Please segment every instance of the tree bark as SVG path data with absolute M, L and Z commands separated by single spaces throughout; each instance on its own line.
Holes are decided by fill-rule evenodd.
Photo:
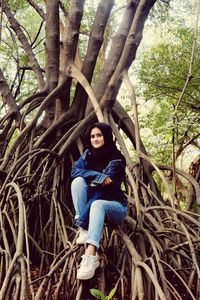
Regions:
M 59 78 L 59 65 L 60 47 L 59 43 L 60 39 L 59 22 L 59 0 L 52 0 L 54 1 L 46 0 L 46 21 L 45 30 L 46 34 L 45 43 L 45 61 L 46 87 L 48 94 L 57 86 Z M 48 128 L 52 123 L 55 117 L 55 109 L 56 103 L 55 101 L 50 105 L 48 106 L 45 112 L 45 116 L 42 125 L 44 128 Z
M 84 59 L 82 69 L 81 71 L 88 81 L 90 83 L 92 79 L 98 56 L 104 40 L 105 29 L 110 15 L 111 10 L 114 4 L 114 1 L 107 1 L 101 0 L 98 6 L 89 39 L 86 53 Z M 78 109 L 77 114 L 78 120 L 84 118 L 85 109 L 87 102 L 87 95 L 84 90 L 79 83 L 76 88 L 73 104 Z

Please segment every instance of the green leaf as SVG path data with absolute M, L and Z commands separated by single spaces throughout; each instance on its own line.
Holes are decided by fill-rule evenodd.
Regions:
M 103 294 L 104 293 L 96 289 L 90 289 L 91 294 L 94 296 L 98 299 L 105 300 L 105 295 Z
M 112 299 L 117 289 L 117 286 L 115 286 L 110 292 L 107 299 L 109 300 Z

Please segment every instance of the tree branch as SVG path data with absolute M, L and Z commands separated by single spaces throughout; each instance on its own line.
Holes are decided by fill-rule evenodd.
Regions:
M 40 5 L 38 5 L 32 0 L 27 0 L 28 3 L 33 7 L 43 20 L 45 20 L 46 16 L 44 12 L 39 6 Z
M 36 77 L 36 79 L 40 87 L 40 89 L 44 87 L 44 82 L 42 74 L 42 71 L 38 62 L 34 54 L 30 44 L 24 33 L 21 28 L 20 24 L 19 23 L 15 18 L 13 14 L 7 5 L 3 1 L 3 10 L 7 17 L 10 23 L 12 29 L 13 29 L 17 36 L 23 48 L 29 59 L 29 61 L 34 72 Z

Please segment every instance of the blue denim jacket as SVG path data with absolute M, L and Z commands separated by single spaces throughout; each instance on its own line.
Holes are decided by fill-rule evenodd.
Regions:
M 122 205 L 127 206 L 127 199 L 125 195 L 121 189 L 121 184 L 125 177 L 125 167 L 124 163 L 122 159 L 118 159 L 110 161 L 106 167 L 102 172 L 87 169 L 87 156 L 90 155 L 90 151 L 87 149 L 80 157 L 75 163 L 72 169 L 71 174 L 71 178 L 81 177 L 85 179 L 88 184 L 89 189 L 88 196 L 88 202 L 85 209 L 79 219 L 76 223 L 79 226 L 87 229 L 88 224 L 89 212 L 90 207 L 92 202 L 97 199 L 106 200 L 110 200 L 119 201 Z M 104 186 L 101 185 L 107 176 L 109 176 L 113 182 L 111 184 Z

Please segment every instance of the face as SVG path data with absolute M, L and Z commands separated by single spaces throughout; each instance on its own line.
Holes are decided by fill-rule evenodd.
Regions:
M 102 147 L 104 144 L 104 138 L 102 133 L 99 128 L 95 127 L 91 130 L 90 138 L 91 144 L 94 148 L 98 149 L 96 148 L 98 148 Z

